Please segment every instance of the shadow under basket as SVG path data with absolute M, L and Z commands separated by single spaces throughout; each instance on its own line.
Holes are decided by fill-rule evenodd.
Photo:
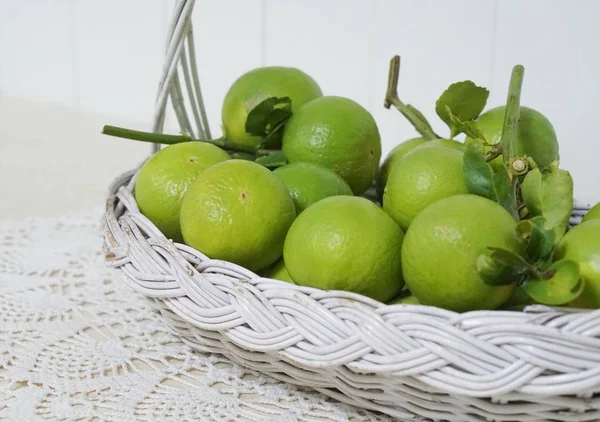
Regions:
M 260 277 L 248 270 L 232 263 L 208 258 L 191 247 L 170 241 L 139 211 L 132 192 L 135 172 L 131 171 L 118 178 L 110 188 L 103 222 L 106 260 L 132 288 L 148 297 L 178 337 L 197 351 L 222 354 L 242 365 L 283 381 L 312 388 L 345 403 L 382 412 L 403 420 L 434 421 L 600 421 L 600 310 L 586 311 L 532 305 L 523 311 L 477 311 L 461 313 L 421 305 L 385 305 L 360 295 L 341 291 L 324 291 Z M 586 208 L 578 207 L 571 222 L 576 224 Z

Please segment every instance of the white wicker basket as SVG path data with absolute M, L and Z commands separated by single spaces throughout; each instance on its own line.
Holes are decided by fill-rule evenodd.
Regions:
M 323 291 L 263 278 L 237 265 L 208 258 L 190 247 L 167 240 L 155 226 L 140 213 L 132 193 L 136 171 L 132 170 L 116 179 L 110 188 L 104 219 L 106 262 L 117 270 L 131 287 L 149 297 L 180 338 L 199 351 L 221 353 L 243 365 L 284 381 L 311 387 L 340 401 L 392 415 L 402 420 L 425 421 L 600 421 L 600 310 L 587 312 L 534 306 L 524 312 L 482 311 L 460 314 L 432 307 L 409 305 L 387 306 L 365 297 L 347 292 Z M 179 0 L 169 31 L 167 54 L 158 94 L 154 130 L 162 131 L 167 101 L 170 96 L 182 130 L 200 137 L 210 136 L 197 76 L 190 16 L 195 1 Z M 578 224 L 587 207 L 576 206 L 571 223 Z M 186 106 L 191 107 L 195 128 L 191 124 Z M 179 73 L 184 76 L 185 86 L 180 85 Z

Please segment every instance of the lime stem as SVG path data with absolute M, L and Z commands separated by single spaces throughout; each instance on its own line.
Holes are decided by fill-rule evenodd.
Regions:
M 170 145 L 178 143 L 194 141 L 208 143 L 231 152 L 240 152 L 252 154 L 258 157 L 268 155 L 277 150 L 255 148 L 242 145 L 236 144 L 223 137 L 215 139 L 204 139 L 202 140 L 194 139 L 187 134 L 175 135 L 147 132 L 123 128 L 109 125 L 105 125 L 101 134 L 128 139 L 145 142 Z
M 192 139 L 189 135 L 185 134 L 179 135 L 173 135 L 158 133 L 146 132 L 106 125 L 102 129 L 102 134 L 117 137 L 139 141 L 170 145 L 178 143 L 191 141 Z M 209 142 L 213 143 L 213 139 Z
M 411 123 L 422 137 L 428 140 L 440 139 L 440 137 L 415 113 L 399 99 L 398 92 L 398 84 L 400 65 L 400 56 L 396 55 L 391 59 L 390 63 L 387 89 L 383 107 L 389 109 L 392 104 Z
M 515 155 L 515 142 L 520 111 L 520 98 L 524 74 L 524 67 L 521 65 L 517 65 L 513 68 L 510 81 L 505 114 L 503 130 L 500 143 L 502 147 L 502 152 L 505 164 L 508 163 Z
M 532 265 L 530 271 L 530 277 L 534 277 L 538 279 L 550 279 L 556 272 L 556 270 L 545 270 L 535 265 Z
M 517 186 L 520 180 L 516 176 L 520 174 L 513 166 L 513 160 L 515 156 L 515 143 L 520 111 L 520 98 L 524 75 L 524 67 L 521 65 L 515 65 L 512 71 L 507 98 L 503 129 L 500 143 L 504 162 L 508 169 L 508 173 L 510 182 L 510 205 L 509 210 L 516 221 L 519 221 L 519 206 L 517 196 Z
M 526 160 L 522 158 L 518 157 L 512 161 L 512 168 L 518 175 L 525 174 L 528 170 L 528 164 Z
M 486 162 L 490 162 L 495 159 L 501 155 L 502 155 L 502 149 L 500 145 L 498 144 L 494 144 L 491 148 L 486 154 L 485 159 L 486 157 Z

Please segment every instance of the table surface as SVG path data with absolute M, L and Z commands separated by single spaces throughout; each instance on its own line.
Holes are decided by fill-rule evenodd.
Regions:
M 101 209 L 90 212 L 69 214 L 62 217 L 0 219 L 0 419 L 12 421 L 58 420 L 127 421 L 173 420 L 232 421 L 388 421 L 388 418 L 338 403 L 317 393 L 280 382 L 232 363 L 221 356 L 196 353 L 174 336 L 145 298 L 129 289 L 103 262 L 100 227 Z

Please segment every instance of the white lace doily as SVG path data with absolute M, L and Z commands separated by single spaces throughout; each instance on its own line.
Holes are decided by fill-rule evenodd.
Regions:
M 14 421 L 58 420 L 111 421 L 180 421 L 189 420 L 212 421 L 390 421 L 385 417 L 335 402 L 322 395 L 283 383 L 231 363 L 221 356 L 195 353 L 171 334 L 159 315 L 152 311 L 145 299 L 128 288 L 103 263 L 98 212 L 63 217 L 0 222 L 0 419 Z

